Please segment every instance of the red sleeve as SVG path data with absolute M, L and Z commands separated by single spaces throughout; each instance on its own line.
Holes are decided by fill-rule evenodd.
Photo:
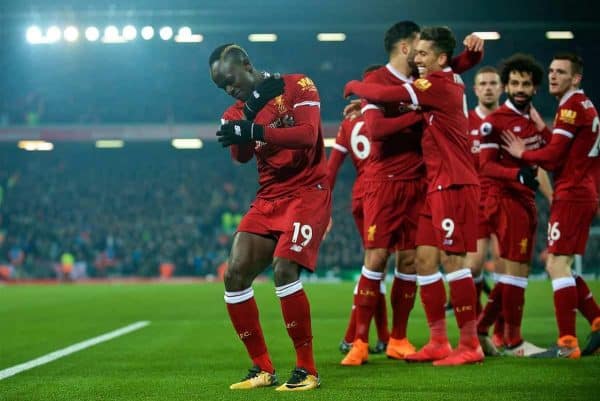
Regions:
M 332 190 L 334 188 L 338 172 L 347 154 L 340 151 L 334 148 L 333 148 L 329 158 L 327 167 L 329 183 Z
M 492 122 L 489 118 L 486 118 L 480 127 L 481 139 L 482 142 L 480 146 L 480 164 L 481 174 L 488 177 L 504 180 L 512 181 L 516 180 L 517 174 L 519 170 L 518 168 L 502 166 L 498 161 L 500 148 L 498 133 L 494 130 Z
M 540 133 L 542 136 L 543 140 L 545 144 L 549 144 L 551 142 L 552 138 L 552 133 L 548 127 L 546 125 L 544 128 Z
M 523 152 L 522 156 L 522 160 L 533 164 L 537 164 L 541 167 L 546 170 L 552 171 L 561 166 L 564 159 L 570 147 L 571 139 L 565 135 L 554 133 L 550 142 L 550 143 L 542 148 Z
M 265 127 L 264 134 L 264 142 L 280 146 L 284 148 L 295 149 L 307 148 L 315 146 L 319 134 L 320 112 L 318 105 L 302 105 L 294 109 L 295 125 L 291 127 L 277 128 Z
M 411 102 L 411 96 L 408 90 L 404 86 L 378 84 L 372 83 L 367 83 L 359 81 L 351 81 L 346 84 L 344 91 L 344 97 L 353 94 L 377 103 L 406 102 Z
M 461 54 L 452 59 L 450 66 L 456 73 L 460 74 L 472 68 L 479 63 L 480 63 L 483 58 L 483 52 L 478 52 L 470 51 L 465 49 Z
M 362 110 L 367 130 L 371 139 L 375 141 L 383 141 L 402 130 L 422 121 L 422 114 L 414 111 L 405 113 L 397 117 L 385 118 L 384 113 L 378 108 L 372 105 L 367 105 Z

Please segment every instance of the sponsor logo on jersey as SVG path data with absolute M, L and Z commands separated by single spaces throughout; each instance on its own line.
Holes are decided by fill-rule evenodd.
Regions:
M 301 88 L 304 91 L 316 91 L 316 88 L 314 83 L 311 79 L 307 77 L 302 77 L 297 83 Z
M 426 79 L 422 78 L 418 79 L 414 82 L 415 89 L 416 88 L 421 91 L 425 91 L 431 87 L 431 82 Z
M 577 116 L 577 112 L 573 110 L 567 109 L 561 109 L 560 111 L 559 120 L 565 123 L 573 125 L 575 122 Z
M 594 106 L 591 100 L 587 99 L 587 100 L 581 102 L 582 107 L 585 109 L 593 108 Z

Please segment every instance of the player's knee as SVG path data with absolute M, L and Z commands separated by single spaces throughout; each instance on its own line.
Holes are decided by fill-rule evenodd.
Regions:
M 274 269 L 274 281 L 276 286 L 281 286 L 289 284 L 299 280 L 300 267 L 297 264 L 290 261 L 283 260 L 279 260 L 274 262 L 273 271 Z
M 416 274 L 416 257 L 414 253 L 410 255 L 397 255 L 396 269 L 399 273 L 408 274 Z
M 429 275 L 434 274 L 438 272 L 438 268 L 437 261 L 430 257 L 423 255 L 417 255 L 415 262 L 415 266 L 417 274 L 422 275 Z
M 226 290 L 231 291 L 239 291 L 243 290 L 247 288 L 252 284 L 251 279 L 245 277 L 244 270 L 241 263 L 238 262 L 234 259 L 230 259 L 228 265 L 227 269 L 224 276 L 224 282 Z
M 368 249 L 365 254 L 365 266 L 370 270 L 378 272 L 383 272 L 386 266 L 389 255 L 388 251 L 384 249 Z

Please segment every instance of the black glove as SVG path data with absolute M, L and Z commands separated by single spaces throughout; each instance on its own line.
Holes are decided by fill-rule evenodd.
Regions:
M 263 80 L 250 95 L 244 106 L 244 113 L 247 119 L 252 121 L 264 106 L 272 99 L 284 93 L 284 81 L 279 74 L 273 74 L 273 75 Z
M 522 184 L 535 191 L 538 188 L 539 184 L 536 177 L 537 177 L 536 171 L 530 167 L 522 167 L 519 169 L 516 179 Z
M 221 143 L 223 147 L 227 147 L 233 144 L 239 144 L 250 143 L 253 141 L 263 141 L 264 137 L 264 127 L 247 120 L 233 120 L 222 125 L 216 134 L 220 143 Z

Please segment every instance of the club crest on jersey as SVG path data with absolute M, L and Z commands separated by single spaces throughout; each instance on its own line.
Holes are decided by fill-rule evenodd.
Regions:
M 278 113 L 282 114 L 287 112 L 288 109 L 287 108 L 284 102 L 284 100 L 282 94 L 274 99 L 274 104 L 277 109 Z
M 304 91 L 316 91 L 316 88 L 313 81 L 309 78 L 308 77 L 304 77 L 297 81 L 297 83 L 301 88 Z
M 560 112 L 559 119 L 565 123 L 570 124 L 575 124 L 575 121 L 577 116 L 577 112 L 573 110 L 567 109 L 562 109 Z
M 417 89 L 421 91 L 425 91 L 431 87 L 431 82 L 426 79 L 422 78 L 421 78 L 414 81 L 414 85 Z

